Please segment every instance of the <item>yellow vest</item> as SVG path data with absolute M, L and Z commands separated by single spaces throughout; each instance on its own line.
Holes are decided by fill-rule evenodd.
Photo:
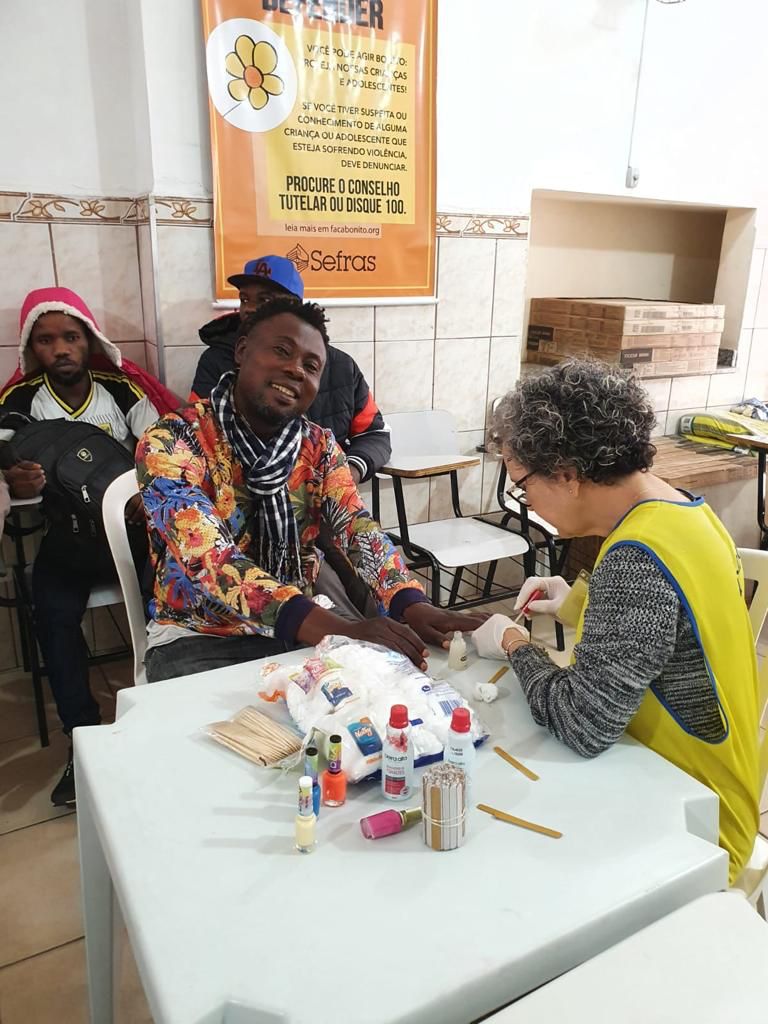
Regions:
M 737 552 L 727 531 L 703 499 L 690 502 L 645 501 L 633 507 L 605 540 L 594 567 L 617 545 L 631 544 L 647 550 L 674 588 L 698 639 L 717 698 L 726 735 L 722 742 L 704 742 L 685 730 L 651 684 L 626 732 L 713 790 L 720 799 L 720 845 L 729 852 L 731 884 L 749 859 L 759 826 L 758 745 L 758 683 L 754 641 L 744 596 L 744 576 Z M 583 604 L 577 630 L 577 642 L 581 637 L 587 602 Z

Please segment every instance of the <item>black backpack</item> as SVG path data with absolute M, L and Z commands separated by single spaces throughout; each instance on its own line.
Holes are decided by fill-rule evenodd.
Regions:
M 113 480 L 135 466 L 134 457 L 126 447 L 98 426 L 59 419 L 29 422 L 19 428 L 2 452 L 2 465 L 9 466 L 26 460 L 40 464 L 45 474 L 46 484 L 42 493 L 42 508 L 46 521 L 45 546 L 47 555 L 64 567 L 75 569 L 86 567 L 94 575 L 112 575 L 114 568 L 102 520 L 102 503 L 105 491 Z M 146 546 L 146 535 L 143 527 L 129 529 L 129 537 L 135 557 L 139 557 L 142 543 Z

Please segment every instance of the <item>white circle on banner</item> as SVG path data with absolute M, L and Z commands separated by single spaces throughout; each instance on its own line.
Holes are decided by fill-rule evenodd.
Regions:
M 266 132 L 278 126 L 290 115 L 297 97 L 297 75 L 293 58 L 284 40 L 263 23 L 252 19 L 237 18 L 222 22 L 210 33 L 206 46 L 207 77 L 210 97 L 219 114 L 229 123 L 246 132 Z

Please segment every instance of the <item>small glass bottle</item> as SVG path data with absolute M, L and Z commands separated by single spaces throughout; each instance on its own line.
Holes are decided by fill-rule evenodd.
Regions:
M 400 704 L 396 704 L 391 707 L 390 716 L 382 748 L 382 792 L 384 797 L 393 801 L 402 801 L 410 798 L 413 790 L 414 762 L 413 747 L 411 740 L 407 706 Z
M 467 789 L 470 787 L 472 778 L 476 754 L 471 734 L 471 720 L 470 711 L 466 708 L 460 707 L 453 710 L 451 723 L 446 746 L 444 752 L 444 761 L 462 768 L 465 774 Z
M 339 734 L 333 734 L 329 738 L 328 768 L 322 775 L 322 802 L 328 806 L 340 806 L 344 804 L 346 799 L 347 781 L 346 775 L 342 769 L 341 764 L 342 738 Z
M 467 646 L 462 634 L 460 631 L 455 631 L 449 647 L 448 660 L 448 665 L 449 669 L 457 671 L 466 669 L 468 664 L 467 655 Z
M 312 780 L 313 811 L 316 817 L 319 817 L 319 813 L 321 801 L 321 791 L 319 781 L 319 768 L 318 766 L 319 754 L 317 747 L 313 746 L 308 746 L 305 751 L 305 775 L 310 776 Z
M 299 794 L 298 813 L 295 819 L 295 848 L 301 853 L 311 853 L 315 846 L 315 829 L 316 817 L 312 809 L 312 776 L 302 776 L 299 780 Z

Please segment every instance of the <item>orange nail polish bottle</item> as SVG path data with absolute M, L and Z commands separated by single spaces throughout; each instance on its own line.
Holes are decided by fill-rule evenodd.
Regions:
M 341 766 L 341 755 L 342 739 L 340 735 L 334 734 L 329 737 L 329 750 L 328 767 L 326 771 L 322 773 L 322 794 L 323 804 L 330 806 L 341 806 L 346 802 L 347 778 Z

